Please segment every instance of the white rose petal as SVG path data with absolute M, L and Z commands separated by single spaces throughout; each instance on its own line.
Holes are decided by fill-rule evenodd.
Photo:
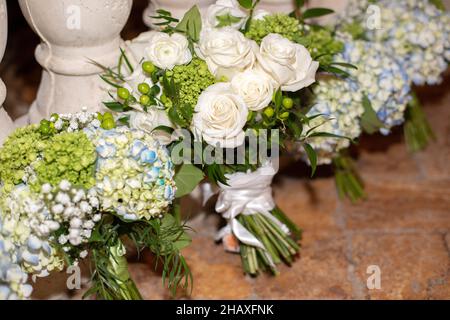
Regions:
M 277 34 L 268 34 L 261 42 L 260 50 L 257 55 L 259 66 L 273 78 L 281 87 L 282 91 L 290 91 L 294 92 L 310 85 L 315 82 L 315 75 L 319 66 L 318 61 L 313 61 L 309 52 L 304 46 L 295 43 Z
M 186 37 L 177 33 L 170 35 L 166 33 L 154 31 L 149 35 L 148 40 L 150 44 L 145 50 L 148 59 L 156 66 L 162 69 L 173 69 L 174 66 L 188 63 L 192 60 L 192 55 L 189 49 L 189 44 Z
M 232 91 L 242 97 L 248 108 L 253 111 L 258 111 L 268 106 L 272 99 L 273 94 L 276 85 L 273 80 L 265 73 L 259 70 L 247 70 L 246 72 L 240 73 L 233 77 L 231 84 Z
M 129 123 L 131 128 L 140 130 L 152 135 L 156 139 L 163 145 L 170 144 L 171 140 L 170 134 L 159 130 L 157 131 L 153 131 L 156 127 L 161 126 L 174 127 L 169 118 L 166 111 L 155 108 L 149 108 L 147 112 L 129 112 L 130 118 Z
M 234 148 L 240 146 L 244 141 L 245 135 L 243 128 L 246 123 L 248 113 L 248 109 L 243 99 L 231 91 L 231 85 L 228 83 L 218 83 L 207 88 L 200 96 L 197 104 L 195 108 L 195 113 L 193 117 L 194 132 L 202 137 L 208 144 L 216 146 L 217 145 L 222 148 Z
M 252 40 L 248 39 L 240 32 L 230 27 L 225 27 L 220 29 L 212 29 L 202 31 L 199 43 L 196 51 L 199 57 L 205 60 L 211 73 L 218 77 L 224 76 L 230 79 L 236 74 L 252 68 L 256 61 L 256 53 L 258 50 L 258 45 Z

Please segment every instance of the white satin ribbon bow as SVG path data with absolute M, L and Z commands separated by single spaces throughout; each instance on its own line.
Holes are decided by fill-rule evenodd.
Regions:
M 243 243 L 266 250 L 265 246 L 242 225 L 236 218 L 239 214 L 250 215 L 259 213 L 267 217 L 276 223 L 284 232 L 289 233 L 288 228 L 273 216 L 270 211 L 276 206 L 272 196 L 272 191 L 271 184 L 276 171 L 270 164 L 266 164 L 255 171 L 246 173 L 240 172 L 227 175 L 227 181 L 228 185 L 219 184 L 220 189 L 218 199 L 215 208 L 228 222 L 227 226 L 221 229 L 216 236 L 216 240 L 220 240 L 226 235 L 232 233 L 239 240 Z

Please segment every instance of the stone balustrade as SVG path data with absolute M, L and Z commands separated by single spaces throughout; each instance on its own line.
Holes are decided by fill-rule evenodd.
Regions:
M 20 125 L 37 122 L 53 113 L 66 113 L 77 112 L 84 106 L 93 111 L 101 110 L 103 100 L 108 97 L 104 84 L 99 77 L 101 69 L 91 62 L 95 61 L 106 66 L 114 66 L 117 61 L 122 40 L 119 35 L 128 20 L 133 0 L 19 0 L 20 7 L 28 23 L 41 40 L 35 52 L 36 59 L 43 69 L 41 81 L 36 99 L 32 105 L 28 114 L 19 121 Z M 157 9 L 165 9 L 171 11 L 174 17 L 181 18 L 184 13 L 196 3 L 203 13 L 216 0 L 151 0 L 143 13 L 144 21 L 148 26 L 153 26 L 151 16 L 155 15 Z M 291 12 L 294 8 L 294 0 L 261 0 L 259 7 L 270 11 L 283 12 Z M 0 0 L 0 58 L 2 57 L 6 43 L 7 33 L 6 0 Z M 15 127 L 4 109 L 0 107 L 0 141 Z M 310 7 L 331 6 L 337 10 L 343 9 L 347 0 L 332 1 L 311 0 L 306 4 Z M 0 79 L 0 106 L 5 99 L 6 89 Z
M 13 122 L 6 112 L 2 106 L 6 96 L 6 88 L 4 84 L 0 78 L 0 145 L 8 135 L 14 128 Z M 0 0 L 0 62 L 2 60 L 6 45 L 7 37 L 7 15 L 6 0 Z
M 35 54 L 36 59 L 43 68 L 42 76 L 36 100 L 31 106 L 29 114 L 29 121 L 33 123 L 54 113 L 69 113 L 78 111 L 84 106 L 93 112 L 102 109 L 102 101 L 106 97 L 103 83 L 99 76 L 102 70 L 91 61 L 110 67 L 117 64 L 121 42 L 120 34 L 127 21 L 131 10 L 132 0 L 25 0 L 19 0 L 20 7 L 28 23 L 41 40 L 41 44 L 37 48 Z

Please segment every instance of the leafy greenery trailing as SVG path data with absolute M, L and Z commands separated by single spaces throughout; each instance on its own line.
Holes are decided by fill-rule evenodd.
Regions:
M 435 140 L 435 136 L 425 114 L 422 109 L 420 102 L 416 94 L 412 93 L 412 99 L 408 105 L 405 116 L 404 133 L 405 138 L 408 149 L 412 152 L 417 152 L 425 149 L 432 140 Z
M 166 214 L 162 219 L 153 219 L 148 221 L 126 222 L 111 214 L 104 214 L 103 218 L 94 231 L 89 242 L 92 254 L 91 278 L 92 286 L 83 297 L 94 295 L 98 298 L 108 300 L 117 300 L 140 299 L 139 293 L 127 270 L 127 263 L 125 257 L 120 255 L 114 255 L 112 249 L 117 248 L 127 238 L 131 240 L 139 252 L 147 248 L 157 257 L 155 267 L 161 264 L 163 282 L 174 296 L 180 287 L 188 292 L 192 289 L 192 275 L 190 269 L 180 251 L 190 243 L 190 239 L 186 232 L 187 227 L 179 223 L 171 214 Z
M 338 194 L 341 199 L 347 197 L 354 203 L 361 199 L 366 198 L 366 194 L 364 190 L 364 183 L 362 179 L 358 173 L 355 165 L 352 158 L 348 154 L 347 152 L 343 151 L 333 159 L 333 162 L 335 174 L 335 180 Z

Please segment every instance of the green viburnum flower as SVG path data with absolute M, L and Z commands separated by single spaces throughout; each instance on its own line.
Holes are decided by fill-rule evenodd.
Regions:
M 313 58 L 318 57 L 316 60 L 321 64 L 329 65 L 333 61 L 333 56 L 343 51 L 344 47 L 344 43 L 336 39 L 331 31 L 325 28 L 316 29 L 312 27 L 309 32 L 305 35 L 305 39 L 307 44 L 306 46 L 310 52 Z
M 303 33 L 303 27 L 298 20 L 285 14 L 274 14 L 272 15 L 265 15 L 262 19 L 252 20 L 250 26 L 249 30 L 245 34 L 246 37 L 256 41 L 259 45 L 263 38 L 271 33 L 281 34 L 280 35 L 292 41 L 297 42 Z
M 192 106 L 196 105 L 199 96 L 203 90 L 216 83 L 216 79 L 210 72 L 205 61 L 195 58 L 187 65 L 178 65 L 173 68 L 173 70 L 167 71 L 166 75 L 169 79 L 173 78 L 175 83 L 179 86 L 179 92 L 181 101 L 186 104 L 190 104 Z
M 48 183 L 54 186 L 65 180 L 76 186 L 81 186 L 88 189 L 95 185 L 95 171 L 96 153 L 94 145 L 83 132 L 64 132 L 51 138 L 43 151 L 43 155 L 42 160 L 38 161 L 34 167 L 36 174 L 37 181 L 33 185 L 33 189 L 39 190 L 43 184 Z
M 0 179 L 3 184 L 3 189 L 7 192 L 11 191 L 14 185 L 21 184 L 25 174 L 25 169 L 36 160 L 39 154 L 45 147 L 47 143 L 47 139 L 40 134 L 38 125 L 30 125 L 19 129 L 18 129 L 6 139 L 3 146 L 0 150 Z

